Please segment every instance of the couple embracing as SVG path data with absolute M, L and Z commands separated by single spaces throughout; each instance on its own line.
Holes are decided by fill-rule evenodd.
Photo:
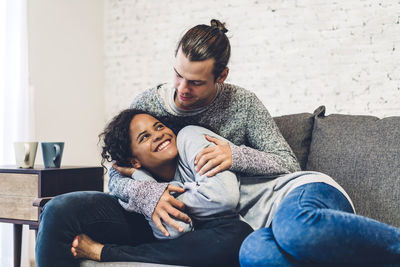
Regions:
M 237 86 L 224 83 L 229 73 L 228 63 L 231 49 L 224 24 L 216 20 L 211 20 L 211 25 L 197 25 L 186 32 L 179 42 L 175 52 L 174 77 L 172 84 L 163 84 L 144 92 L 133 101 L 131 108 L 123 111 L 113 118 L 101 135 L 103 142 L 102 153 L 103 161 L 116 161 L 110 171 L 109 194 L 98 192 L 76 192 L 58 196 L 45 205 L 42 213 L 36 248 L 37 267 L 56 266 L 79 266 L 79 259 L 83 258 L 101 261 L 133 261 L 198 266 L 301 266 L 381 264 L 389 266 L 400 262 L 400 229 L 356 214 L 351 200 L 343 188 L 330 177 L 322 173 L 301 171 L 295 156 L 263 104 L 253 93 Z

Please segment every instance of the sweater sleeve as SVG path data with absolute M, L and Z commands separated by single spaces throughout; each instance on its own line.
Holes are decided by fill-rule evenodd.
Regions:
M 216 215 L 220 216 L 235 213 L 239 200 L 239 186 L 235 173 L 228 171 L 219 173 L 213 177 L 207 177 L 204 175 L 195 174 L 195 181 L 191 182 L 185 182 L 183 186 L 185 192 L 176 198 L 185 204 L 188 214 L 198 219 L 199 219 Z
M 111 167 L 109 175 L 110 176 L 108 185 L 109 187 L 110 193 L 118 198 L 123 208 L 128 211 L 140 213 L 150 218 L 161 196 L 164 192 L 168 185 L 169 184 L 164 183 L 160 183 L 150 180 L 135 180 L 130 177 L 123 176 L 117 171 Z
M 224 171 L 219 173 L 212 177 L 208 177 L 204 175 L 199 175 L 195 170 L 194 159 L 198 152 L 205 147 L 213 144 L 205 139 L 205 134 L 221 138 L 223 138 L 204 128 L 196 126 L 187 126 L 179 132 L 177 141 L 180 160 L 179 163 L 184 180 L 183 187 L 186 191 L 176 198 L 180 200 L 184 203 L 189 214 L 199 219 L 216 215 L 219 216 L 235 213 L 237 205 L 239 201 L 239 183 L 235 174 L 230 171 Z
M 238 146 L 230 144 L 232 152 L 232 165 L 230 171 L 245 173 L 251 175 L 271 175 L 286 174 L 300 170 L 299 164 L 293 152 L 288 144 L 281 134 L 273 119 L 261 101 L 253 93 L 251 98 L 248 102 L 246 132 L 246 138 L 247 144 Z

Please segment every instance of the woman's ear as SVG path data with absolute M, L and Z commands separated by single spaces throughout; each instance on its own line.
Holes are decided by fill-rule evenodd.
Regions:
M 130 162 L 133 168 L 137 169 L 141 168 L 141 164 L 138 159 L 134 157 L 135 158 L 131 158 L 130 161 Z

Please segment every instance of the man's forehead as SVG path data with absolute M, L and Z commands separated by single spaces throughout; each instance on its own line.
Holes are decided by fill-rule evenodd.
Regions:
M 179 50 L 175 59 L 175 65 L 174 67 L 176 72 L 183 77 L 188 80 L 201 80 L 213 75 L 212 72 L 215 60 L 212 58 L 202 61 L 191 61 L 185 56 L 181 50 Z

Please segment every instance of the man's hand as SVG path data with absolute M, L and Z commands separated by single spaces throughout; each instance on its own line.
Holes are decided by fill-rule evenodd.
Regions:
M 131 177 L 134 172 L 136 169 L 132 167 L 124 167 L 118 166 L 116 162 L 114 162 L 112 166 L 113 168 L 121 174 L 128 177 Z
M 169 185 L 165 191 L 162 195 L 157 205 L 156 206 L 152 215 L 152 219 L 156 226 L 165 236 L 169 236 L 168 232 L 163 225 L 162 222 L 163 221 L 176 229 L 181 232 L 184 230 L 175 220 L 169 216 L 172 216 L 179 220 L 189 223 L 191 220 L 186 214 L 180 211 L 184 209 L 184 203 L 174 198 L 169 192 L 175 192 L 182 193 L 186 190 L 178 186 L 173 185 Z
M 196 155 L 195 162 L 196 167 L 195 170 L 201 175 L 205 173 L 209 177 L 214 175 L 222 171 L 229 169 L 232 165 L 232 152 L 229 143 L 206 135 L 207 140 L 216 144 L 216 146 L 208 147 L 203 149 Z

